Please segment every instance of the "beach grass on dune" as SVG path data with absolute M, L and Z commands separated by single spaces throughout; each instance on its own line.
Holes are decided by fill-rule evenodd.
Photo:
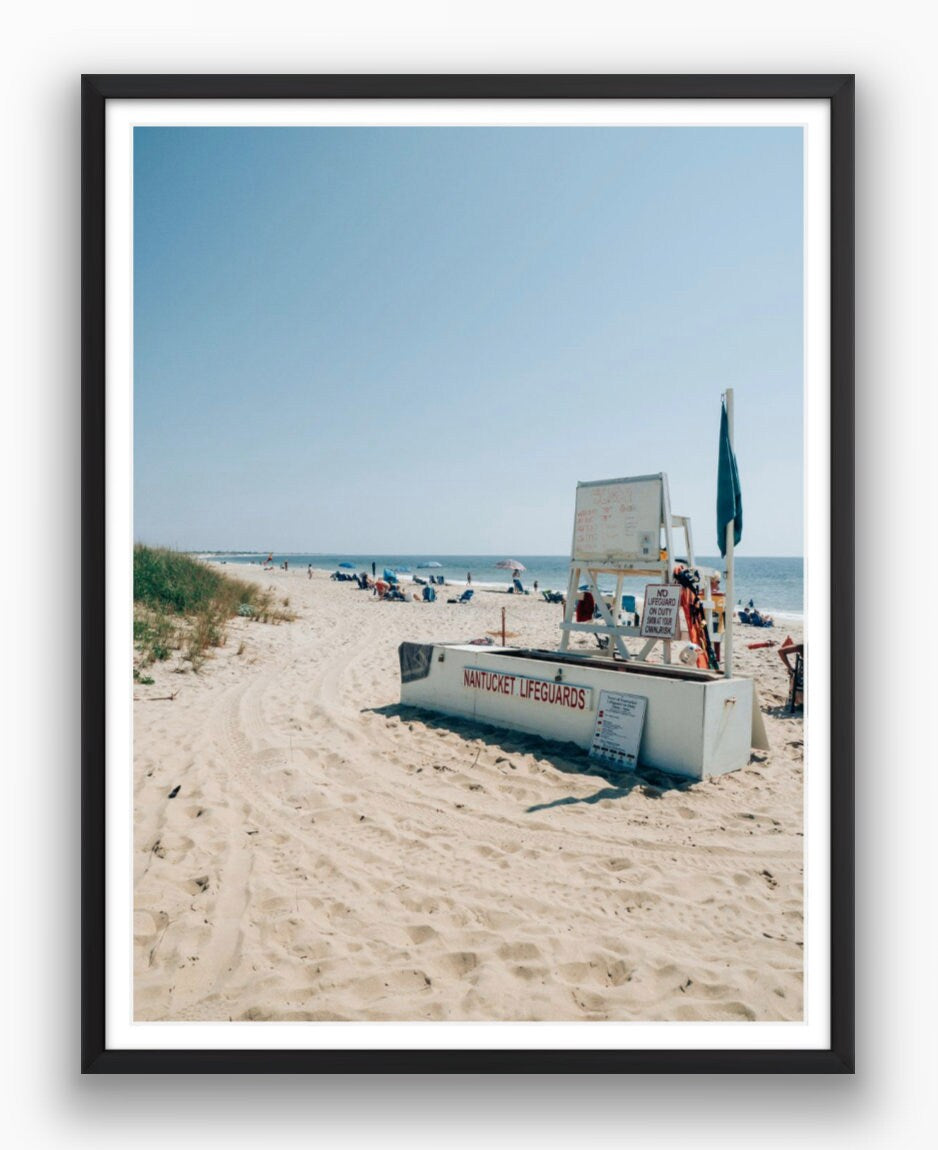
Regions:
M 183 662 L 198 670 L 210 649 L 223 646 L 227 638 L 227 626 L 232 617 L 239 616 L 262 622 L 280 622 L 295 618 L 287 600 L 276 602 L 272 593 L 247 582 L 233 578 L 186 554 L 169 549 L 136 544 L 133 557 L 134 639 L 138 668 L 167 659 L 175 652 L 181 652 Z

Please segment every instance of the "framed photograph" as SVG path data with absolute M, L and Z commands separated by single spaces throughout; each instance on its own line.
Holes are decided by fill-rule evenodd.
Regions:
M 853 76 L 221 76 L 108 75 L 82 77 L 83 701 L 83 1072 L 673 1072 L 854 1072 L 853 635 L 853 561 L 854 85 Z

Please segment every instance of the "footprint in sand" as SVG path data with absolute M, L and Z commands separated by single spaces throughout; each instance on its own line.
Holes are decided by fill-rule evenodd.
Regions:
M 162 911 L 137 910 L 134 914 L 133 923 L 134 941 L 140 945 L 146 945 L 152 942 L 168 925 L 170 920 L 168 914 Z
M 536 944 L 529 942 L 519 942 L 502 945 L 497 951 L 498 957 L 506 961 L 523 962 L 539 959 L 543 957 L 541 950 Z
M 444 954 L 439 961 L 441 966 L 450 973 L 458 977 L 464 977 L 473 971 L 479 964 L 479 956 L 473 952 L 465 951 Z
M 547 967 L 541 966 L 518 965 L 512 968 L 511 972 L 515 977 L 527 982 L 532 982 L 538 980 L 545 981 L 549 974 Z
M 424 924 L 417 924 L 406 928 L 407 932 L 411 939 L 416 944 L 420 944 L 429 941 L 438 937 L 438 932 L 431 926 Z

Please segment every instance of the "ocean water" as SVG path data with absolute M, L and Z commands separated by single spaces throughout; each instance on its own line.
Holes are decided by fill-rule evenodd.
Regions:
M 495 566 L 502 559 L 515 559 L 524 565 L 523 582 L 527 589 L 537 580 L 539 589 L 566 590 L 569 567 L 569 556 L 517 556 L 364 554 L 274 553 L 273 561 L 277 566 L 285 560 L 293 567 L 305 569 L 309 563 L 316 569 L 334 571 L 342 562 L 353 563 L 355 571 L 370 571 L 373 561 L 379 574 L 385 568 L 406 568 L 411 575 L 442 574 L 448 583 L 461 588 L 466 585 L 467 574 L 471 572 L 473 586 L 506 590 L 510 583 L 510 572 Z M 744 604 L 752 600 L 759 609 L 782 618 L 799 619 L 803 617 L 803 559 L 799 557 L 757 557 L 737 556 L 735 562 L 735 599 Z M 219 562 L 248 562 L 262 564 L 267 553 L 226 552 L 222 553 L 202 553 L 204 558 Z M 624 580 L 622 591 L 642 597 L 648 578 Z M 697 564 L 719 570 L 724 568 L 720 557 L 697 556 Z M 601 590 L 614 592 L 614 579 L 600 579 Z M 441 563 L 441 568 L 423 569 L 418 565 L 432 560 Z

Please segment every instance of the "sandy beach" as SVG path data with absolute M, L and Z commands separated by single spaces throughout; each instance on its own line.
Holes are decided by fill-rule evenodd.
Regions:
M 771 750 L 756 753 L 743 771 L 693 785 L 603 774 L 578 748 L 406 709 L 399 704 L 398 642 L 458 641 L 498 631 L 504 605 L 513 644 L 555 648 L 561 609 L 536 598 L 479 591 L 469 605 L 386 603 L 324 574 L 230 566 L 225 569 L 288 597 L 297 620 L 272 626 L 240 618 L 198 674 L 177 672 L 174 659 L 147 669 L 155 681 L 134 690 L 134 868 L 135 1018 L 143 1020 L 794 1020 L 803 1017 L 803 717 L 786 714 L 787 678 L 776 648 L 747 650 L 747 642 L 803 636 L 798 626 L 736 630 L 736 670 L 757 680 Z

